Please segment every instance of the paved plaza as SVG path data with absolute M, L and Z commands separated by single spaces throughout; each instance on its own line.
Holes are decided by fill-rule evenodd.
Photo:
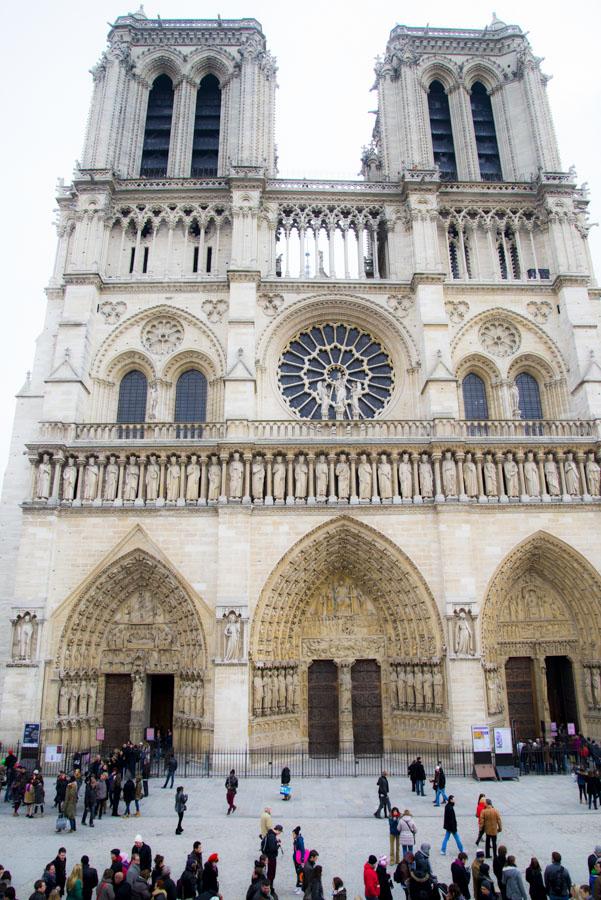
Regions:
M 54 832 L 53 779 L 47 780 L 47 812 L 44 818 L 29 821 L 22 813 L 14 819 L 9 804 L 0 804 L 0 861 L 12 871 L 18 899 L 27 900 L 46 862 L 54 857 L 60 843 L 67 847 L 68 870 L 86 852 L 100 874 L 109 861 L 109 850 L 117 846 L 129 854 L 135 834 L 139 831 L 154 853 L 163 853 L 176 881 L 195 838 L 203 841 L 204 859 L 211 852 L 218 851 L 221 889 L 225 900 L 243 900 L 258 851 L 258 817 L 264 805 L 272 805 L 274 824 L 282 823 L 285 855 L 279 857 L 276 886 L 280 899 L 294 896 L 294 876 L 291 858 L 291 829 L 300 823 L 307 848 L 317 847 L 324 870 L 324 891 L 328 897 L 332 877 L 340 874 L 347 886 L 349 900 L 362 892 L 362 867 L 369 853 L 388 854 L 388 823 L 372 818 L 377 804 L 375 777 L 293 780 L 293 799 L 285 803 L 278 796 L 279 781 L 255 778 L 240 782 L 237 813 L 227 818 L 222 779 L 182 779 L 190 798 L 184 822 L 184 835 L 175 836 L 174 791 L 161 789 L 157 779 L 150 782 L 150 797 L 143 802 L 142 818 L 103 818 L 93 830 L 79 824 L 82 808 L 80 802 L 77 833 L 58 835 Z M 515 854 L 522 871 L 534 854 L 545 866 L 553 849 L 559 849 L 574 881 L 586 881 L 586 859 L 595 844 L 601 843 L 601 811 L 590 811 L 578 803 L 577 788 L 570 776 L 526 777 L 519 782 L 478 784 L 470 779 L 449 779 L 446 792 L 455 794 L 460 834 L 471 862 L 475 852 L 475 805 L 480 790 L 490 796 L 504 818 L 501 840 Z M 456 854 L 453 840 L 444 858 L 440 854 L 443 808 L 434 808 L 430 790 L 422 800 L 412 795 L 408 779 L 391 778 L 391 801 L 402 810 L 407 807 L 413 812 L 418 830 L 417 840 L 431 843 L 433 868 L 441 881 L 449 880 L 450 865 Z M 395 885 L 395 895 L 402 897 L 401 889 Z

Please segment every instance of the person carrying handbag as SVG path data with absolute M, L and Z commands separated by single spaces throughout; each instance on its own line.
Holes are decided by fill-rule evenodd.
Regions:
M 412 817 L 410 809 L 405 809 L 398 823 L 398 828 L 403 857 L 409 852 L 413 853 L 417 828 Z

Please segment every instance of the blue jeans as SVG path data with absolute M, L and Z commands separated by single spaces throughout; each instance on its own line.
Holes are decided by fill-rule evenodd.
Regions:
M 418 780 L 417 782 L 416 780 L 416 791 L 418 796 L 425 796 L 424 790 L 425 782 L 426 781 L 420 780 L 422 781 Z
M 463 852 L 464 849 L 458 832 L 454 832 L 446 831 L 442 844 L 441 851 L 442 853 L 446 853 L 447 845 L 451 836 L 455 839 L 459 852 Z
M 166 775 L 165 783 L 163 786 L 164 788 L 168 787 L 168 783 L 170 780 L 171 784 L 170 785 L 172 789 L 174 785 L 174 772 L 172 771 L 168 771 Z
M 441 795 L 446 803 L 448 798 L 445 792 L 444 788 L 437 788 L 436 790 L 435 805 L 438 806 L 440 805 L 440 801 Z

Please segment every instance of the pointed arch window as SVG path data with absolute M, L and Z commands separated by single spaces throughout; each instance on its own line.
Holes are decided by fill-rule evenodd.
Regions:
M 157 77 L 154 82 L 149 94 L 140 175 L 146 177 L 163 177 L 167 175 L 174 97 L 172 81 L 166 74 Z
M 193 368 L 182 373 L 178 379 L 176 387 L 175 418 L 175 423 L 198 422 L 204 422 L 206 418 L 207 390 L 207 380 L 204 374 Z
M 475 82 L 472 87 L 470 97 L 472 114 L 480 172 L 480 176 L 483 181 L 502 181 L 502 173 L 492 106 L 488 91 L 481 82 Z
M 146 416 L 147 388 L 147 379 L 143 372 L 136 370 L 132 370 L 123 377 L 120 384 L 117 417 L 117 423 L 144 423 Z
M 468 420 L 485 420 L 489 418 L 486 388 L 483 379 L 475 373 L 470 373 L 465 376 L 462 383 L 462 387 L 464 406 L 464 417 Z
M 451 120 L 448 97 L 441 82 L 435 79 L 430 86 L 428 96 L 429 115 L 433 149 L 434 163 L 439 166 L 441 181 L 457 181 L 457 172 Z
M 218 161 L 220 134 L 221 102 L 221 91 L 218 80 L 213 74 L 208 74 L 200 82 L 197 93 L 194 125 L 191 176 L 199 178 L 216 176 L 218 171 Z
M 542 419 L 543 417 L 539 385 L 536 379 L 529 373 L 523 372 L 518 375 L 515 380 L 519 395 L 519 407 L 522 419 Z

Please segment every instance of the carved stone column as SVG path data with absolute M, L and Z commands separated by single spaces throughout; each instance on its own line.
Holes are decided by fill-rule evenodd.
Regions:
M 78 456 L 76 461 L 77 471 L 77 480 L 75 497 L 73 502 L 73 506 L 81 506 L 82 504 L 84 473 L 84 467 L 86 463 L 85 456 Z
M 145 503 L 145 493 L 146 489 L 145 480 L 145 475 L 146 457 L 142 456 L 139 462 L 140 473 L 139 474 L 139 483 L 138 496 L 134 502 L 134 506 L 143 506 Z
M 287 466 L 286 495 L 286 505 L 295 505 L 294 477 L 294 472 L 293 467 L 295 458 L 293 454 L 286 454 Z
M 334 659 L 338 669 L 339 709 L 339 735 L 340 749 L 353 754 L 353 742 L 354 738 L 353 731 L 352 696 L 352 677 L 351 670 L 355 660 L 353 659 Z
M 180 461 L 179 494 L 176 505 L 179 506 L 185 506 L 186 500 L 185 501 L 186 493 L 186 474 L 187 456 L 181 456 Z
M 144 734 L 143 734 L 145 714 L 146 688 L 146 675 L 135 672 L 131 674 L 132 682 L 132 701 L 130 717 L 130 737 L 133 742 L 139 742 L 143 740 Z
M 53 456 L 54 470 L 54 476 L 50 501 L 52 505 L 57 505 L 59 501 L 59 494 L 62 477 L 62 468 L 65 461 L 62 454 L 58 453 Z M 34 467 L 34 486 L 33 495 L 35 500 L 35 481 L 37 474 L 37 467 Z
M 165 502 L 165 472 L 167 460 L 165 456 L 160 456 L 159 461 L 160 472 L 159 477 L 159 487 L 157 499 L 154 505 L 160 506 L 164 506 Z
M 220 494 L 218 502 L 221 504 L 227 504 L 227 466 L 229 458 L 229 454 L 225 453 L 220 453 L 221 469 L 221 481 Z
M 250 488 L 252 453 L 244 453 L 244 487 L 242 501 L 243 504 L 248 505 L 251 503 Z
M 460 502 L 467 502 L 468 498 L 465 492 L 463 473 L 463 464 L 465 457 L 465 453 L 462 451 L 456 451 L 455 455 L 457 479 L 458 498 Z
M 370 454 L 370 459 L 372 475 L 372 491 L 371 504 L 380 504 L 380 498 L 378 493 L 377 464 L 378 457 L 376 453 Z
M 315 453 L 307 453 L 308 465 L 308 488 L 307 505 L 315 505 L 316 501 L 315 492 Z
M 267 454 L 265 458 L 266 460 L 266 485 L 264 501 L 264 505 L 272 506 L 273 504 L 272 482 L 273 478 L 272 470 L 273 456 L 272 454 Z
M 332 453 L 328 455 L 329 475 L 329 490 L 328 503 L 337 503 L 336 486 L 335 470 L 336 458 L 336 454 Z
M 207 505 L 207 490 L 208 486 L 207 481 L 207 457 L 203 455 L 200 459 L 201 472 L 200 481 L 200 490 L 199 497 L 197 501 L 197 505 Z
M 356 454 L 350 454 L 349 458 L 350 462 L 350 504 L 354 505 L 358 504 L 356 473 Z
M 564 502 L 569 502 L 570 498 L 567 490 L 565 476 L 565 470 L 564 466 L 565 456 L 561 450 L 556 453 L 556 458 L 559 471 L 561 495 Z
M 508 498 L 505 492 L 504 483 L 504 477 L 503 466 L 504 458 L 502 453 L 497 453 L 495 456 L 495 460 L 497 467 L 497 488 L 499 500 L 500 503 L 508 503 Z
M 399 492 L 398 474 L 399 454 L 395 452 L 391 454 L 392 476 L 392 500 L 393 504 L 400 504 L 402 501 Z
M 120 456 L 118 460 L 119 473 L 118 476 L 118 484 L 116 496 L 114 503 L 115 506 L 123 506 L 123 498 L 122 500 L 123 493 L 124 473 L 126 462 L 126 457 Z
M 474 457 L 476 465 L 478 490 L 478 503 L 487 503 L 488 499 L 485 494 L 483 476 L 483 471 L 482 467 L 483 461 L 483 455 L 481 452 L 477 452 Z
M 441 454 L 438 450 L 432 453 L 432 459 L 434 467 L 435 497 L 435 502 L 445 502 L 445 497 L 442 490 L 441 471 L 440 463 L 441 459 Z
M 411 454 L 413 485 L 414 494 L 413 497 L 413 503 L 418 504 L 424 503 L 420 493 L 418 468 L 419 454 L 415 452 Z
M 546 662 L 544 658 L 534 658 L 534 677 L 539 719 L 543 721 L 548 725 L 551 719 L 547 688 L 546 667 Z
M 525 489 L 524 466 L 524 453 L 520 450 L 516 455 L 516 460 L 518 464 L 518 470 L 519 488 L 520 500 L 523 502 L 528 502 L 529 498 Z

